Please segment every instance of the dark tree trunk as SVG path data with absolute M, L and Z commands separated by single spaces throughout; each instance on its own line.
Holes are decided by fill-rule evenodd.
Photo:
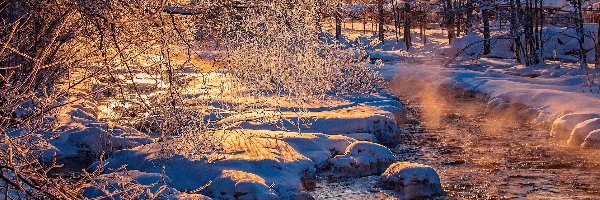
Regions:
M 382 43 L 384 46 L 385 42 L 385 24 L 384 5 L 384 0 L 378 0 L 379 6 L 378 4 L 379 18 L 379 27 L 378 29 L 379 39 Z
M 363 19 L 363 35 L 366 35 L 366 28 L 367 20 L 365 16 Z
M 393 9 L 394 11 L 394 23 L 396 39 L 397 44 L 399 41 L 399 31 L 400 21 L 399 23 L 400 16 L 399 16 L 400 14 L 396 4 L 394 3 Z
M 410 28 L 411 23 L 411 19 L 410 15 L 411 11 L 411 6 L 409 2 L 406 2 L 405 4 L 404 19 L 404 28 L 403 26 L 404 32 L 404 41 L 406 45 L 408 51 L 412 46 L 411 39 L 411 32 Z
M 518 21 L 517 8 L 515 5 L 516 2 L 514 0 L 510 0 L 509 2 L 510 6 L 510 13 L 511 15 L 510 20 L 510 24 L 511 28 L 510 29 L 511 35 L 514 39 L 514 48 L 515 56 L 518 62 L 522 64 L 521 53 L 520 55 L 521 47 L 521 43 L 520 34 L 519 34 L 517 29 L 518 25 L 517 26 Z
M 467 7 L 467 14 L 466 24 L 465 34 L 469 34 L 473 29 L 473 20 L 474 16 L 473 12 L 474 10 L 472 0 L 468 0 Z
M 539 33 L 539 58 L 541 62 L 545 62 L 544 55 L 544 39 L 543 35 L 544 31 L 545 17 L 543 3 L 544 0 L 539 0 L 539 26 L 540 28 Z
M 321 9 L 317 9 L 316 11 L 316 15 L 315 20 L 316 18 L 316 24 L 318 32 L 321 33 L 322 31 L 322 27 L 321 18 L 322 16 Z M 323 0 L 316 0 L 317 8 L 321 8 L 323 5 Z
M 579 51 L 579 56 L 580 68 L 585 69 L 583 68 L 587 68 L 587 58 L 586 51 L 584 47 L 585 36 L 583 23 L 584 24 L 583 12 L 582 8 L 583 0 L 575 0 L 576 6 L 575 4 L 578 19 L 576 19 L 577 23 L 578 40 L 580 48 Z
M 341 12 L 342 14 L 341 5 L 338 5 L 338 7 L 335 13 L 335 36 L 337 40 L 340 40 L 342 35 L 342 26 L 341 28 L 342 23 L 342 19 Z
M 596 41 L 595 54 L 595 60 L 596 68 L 598 68 L 600 64 L 600 20 L 596 23 L 598 24 L 597 35 Z
M 489 16 L 489 12 L 488 8 L 484 8 L 482 11 L 482 17 L 484 28 L 483 27 L 484 43 L 484 47 L 483 54 L 486 55 L 490 53 L 491 53 L 491 42 L 490 31 Z
M 447 23 L 447 29 L 449 42 L 452 42 L 455 32 L 455 23 L 452 2 L 452 0 L 446 0 L 445 3 L 445 11 Z

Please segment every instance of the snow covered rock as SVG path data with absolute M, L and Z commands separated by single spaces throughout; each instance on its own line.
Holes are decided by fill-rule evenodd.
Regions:
M 501 104 L 505 103 L 503 99 L 499 98 L 495 98 L 491 100 L 487 103 L 487 109 L 490 110 L 500 105 Z
M 350 144 L 356 142 L 354 139 L 339 135 L 330 135 L 314 133 L 298 133 L 279 131 L 257 130 L 229 130 L 216 133 L 216 137 L 222 138 L 223 149 L 212 153 L 208 158 L 215 159 L 209 162 L 207 158 L 190 153 L 184 150 L 170 149 L 168 145 L 179 144 L 178 139 L 144 145 L 131 149 L 127 149 L 115 152 L 107 160 L 107 165 L 104 169 L 113 169 L 127 164 L 127 169 L 153 173 L 163 173 L 174 181 L 169 186 L 179 191 L 190 191 L 198 189 L 212 181 L 211 191 L 204 190 L 203 194 L 214 198 L 241 197 L 247 198 L 270 199 L 273 193 L 277 197 L 285 199 L 310 199 L 305 190 L 303 178 L 314 174 L 317 167 L 328 165 L 328 159 L 339 152 L 344 152 Z M 218 191 L 237 191 L 237 193 L 219 193 Z M 228 189 L 224 189 L 219 184 L 232 186 Z M 169 152 L 162 151 L 167 148 Z
M 55 155 L 59 158 L 84 158 L 90 155 L 98 154 L 102 152 L 109 154 L 117 150 L 136 147 L 153 141 L 149 136 L 129 127 L 115 126 L 110 125 L 98 121 L 96 104 L 86 101 L 81 103 L 68 106 L 58 115 L 56 123 L 58 127 L 52 131 L 45 134 L 45 137 L 49 138 L 50 147 L 42 153 L 44 160 L 49 160 Z
M 569 145 L 576 146 L 578 146 L 582 144 L 584 140 L 589 134 L 591 132 L 597 129 L 600 129 L 600 118 L 594 118 L 582 122 L 576 125 L 572 132 L 570 137 L 568 141 L 567 141 Z
M 90 125 L 80 128 L 79 127 L 60 133 L 56 138 L 49 141 L 52 146 L 50 149 L 43 153 L 44 159 L 48 160 L 55 155 L 61 158 L 86 157 L 90 154 L 109 153 L 123 149 L 136 147 L 145 144 L 151 143 L 152 139 L 148 136 L 135 130 L 118 127 L 109 127 L 96 124 L 95 127 Z M 50 136 L 55 133 L 49 133 Z
M 527 121 L 531 121 L 535 119 L 539 116 L 539 110 L 534 108 L 528 108 L 521 110 L 517 112 L 517 116 L 521 119 L 523 119 Z
M 356 141 L 356 140 L 349 137 L 338 135 L 329 135 L 317 133 L 313 134 L 305 134 L 296 137 L 290 136 L 283 136 L 287 138 L 282 139 L 297 150 L 300 153 L 304 156 L 312 160 L 319 167 L 327 163 L 327 159 L 331 158 L 332 156 L 344 153 L 346 148 L 352 143 Z
M 511 104 L 507 103 L 501 103 L 495 107 L 491 109 L 490 108 L 490 112 L 495 113 L 503 113 L 507 112 L 511 108 Z
M 72 132 L 69 132 L 69 136 L 67 141 L 71 143 L 80 149 L 77 151 L 84 151 L 91 152 L 96 154 L 102 151 L 107 151 L 112 152 L 112 151 L 126 148 L 130 148 L 151 142 L 149 138 L 140 136 L 129 138 L 119 136 L 97 127 L 90 127 L 79 130 L 76 130 Z
M 355 142 L 348 146 L 344 155 L 338 155 L 328 161 L 333 165 L 334 176 L 341 177 L 363 176 L 367 176 L 382 173 L 391 163 L 395 161 L 395 158 L 392 153 L 387 147 L 374 143 L 362 141 Z
M 248 120 L 258 118 L 258 113 L 246 113 L 238 115 L 233 115 L 220 121 L 219 124 L 229 124 L 240 123 L 240 127 L 245 129 L 266 130 L 281 130 L 281 125 L 288 130 L 297 131 L 299 127 L 301 132 L 305 132 L 331 134 L 344 134 L 360 132 L 374 134 L 380 142 L 392 142 L 396 140 L 396 135 L 400 130 L 397 125 L 395 119 L 394 114 L 381 108 L 367 105 L 345 105 L 337 109 L 330 110 L 309 112 L 303 113 L 303 117 L 307 119 L 308 124 L 303 124 L 299 126 L 290 122 L 298 121 L 298 113 L 294 112 L 281 112 L 282 117 L 288 119 L 275 126 L 271 123 Z
M 582 142 L 582 147 L 587 148 L 592 148 L 596 149 L 600 148 L 600 128 L 589 133 L 587 137 L 585 138 L 583 144 Z
M 552 123 L 552 127 L 551 136 L 561 139 L 567 139 L 571 134 L 571 133 L 575 127 L 576 126 L 581 122 L 594 118 L 599 117 L 600 115 L 593 113 L 570 113 L 558 118 Z
M 278 199 L 278 197 L 266 184 L 264 179 L 254 174 L 246 172 L 234 170 L 223 170 L 221 176 L 214 180 L 208 188 L 209 192 L 214 199 L 245 199 L 249 200 L 258 199 L 263 200 Z
M 381 176 L 381 185 L 386 189 L 392 189 L 396 191 L 401 195 L 401 199 L 425 199 L 433 197 L 446 195 L 442 188 L 440 179 L 438 174 L 432 167 L 425 165 L 416 163 L 404 162 L 396 162 L 389 167 Z

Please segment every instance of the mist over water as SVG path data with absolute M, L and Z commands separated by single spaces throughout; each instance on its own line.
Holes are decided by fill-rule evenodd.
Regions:
M 472 199 L 495 198 L 593 198 L 600 194 L 600 187 L 596 186 L 600 176 L 600 166 L 597 153 L 593 150 L 583 149 L 561 145 L 549 136 L 549 127 L 544 124 L 533 124 L 531 115 L 523 114 L 527 107 L 517 104 L 509 104 L 488 108 L 489 98 L 484 94 L 446 86 L 431 84 L 431 81 L 417 81 L 402 76 L 390 81 L 390 88 L 408 107 L 408 115 L 417 119 L 402 126 L 410 132 L 402 136 L 400 144 L 395 149 L 401 159 L 429 164 L 438 170 L 442 178 L 443 186 L 452 197 Z M 415 156 L 406 152 L 417 151 Z

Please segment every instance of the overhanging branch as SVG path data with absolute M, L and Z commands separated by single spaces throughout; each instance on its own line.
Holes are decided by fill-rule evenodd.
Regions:
M 164 8 L 164 12 L 171 14 L 186 15 L 197 15 L 201 14 L 207 10 L 208 9 L 210 9 L 210 7 L 194 7 L 196 8 L 190 7 L 185 7 L 171 6 L 167 6 Z M 244 9 L 252 7 L 248 5 L 243 3 L 238 2 L 234 2 L 234 3 L 224 5 L 214 6 L 217 7 L 225 7 L 237 9 Z

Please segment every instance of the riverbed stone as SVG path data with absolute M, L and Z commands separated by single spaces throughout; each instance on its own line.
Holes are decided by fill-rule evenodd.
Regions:
M 575 146 L 581 146 L 585 139 L 589 134 L 591 132 L 597 129 L 600 129 L 600 118 L 594 118 L 582 122 L 577 124 L 574 128 L 568 141 L 567 140 L 568 145 Z
M 427 199 L 433 197 L 442 196 L 446 193 L 442 190 L 440 178 L 435 169 L 429 166 L 417 163 L 407 162 L 396 162 L 390 166 L 381 176 L 380 184 L 385 189 L 395 190 L 400 195 L 400 199 Z
M 343 155 L 339 155 L 329 159 L 329 163 L 332 164 L 333 171 L 333 175 L 337 177 L 357 177 L 381 174 L 389 165 L 395 161 L 395 158 L 390 150 L 386 147 L 382 145 L 365 141 L 357 141 L 349 145 Z
M 589 148 L 598 149 L 600 148 L 600 129 L 596 129 L 598 130 L 591 131 L 585 139 L 581 146 L 585 148 Z

